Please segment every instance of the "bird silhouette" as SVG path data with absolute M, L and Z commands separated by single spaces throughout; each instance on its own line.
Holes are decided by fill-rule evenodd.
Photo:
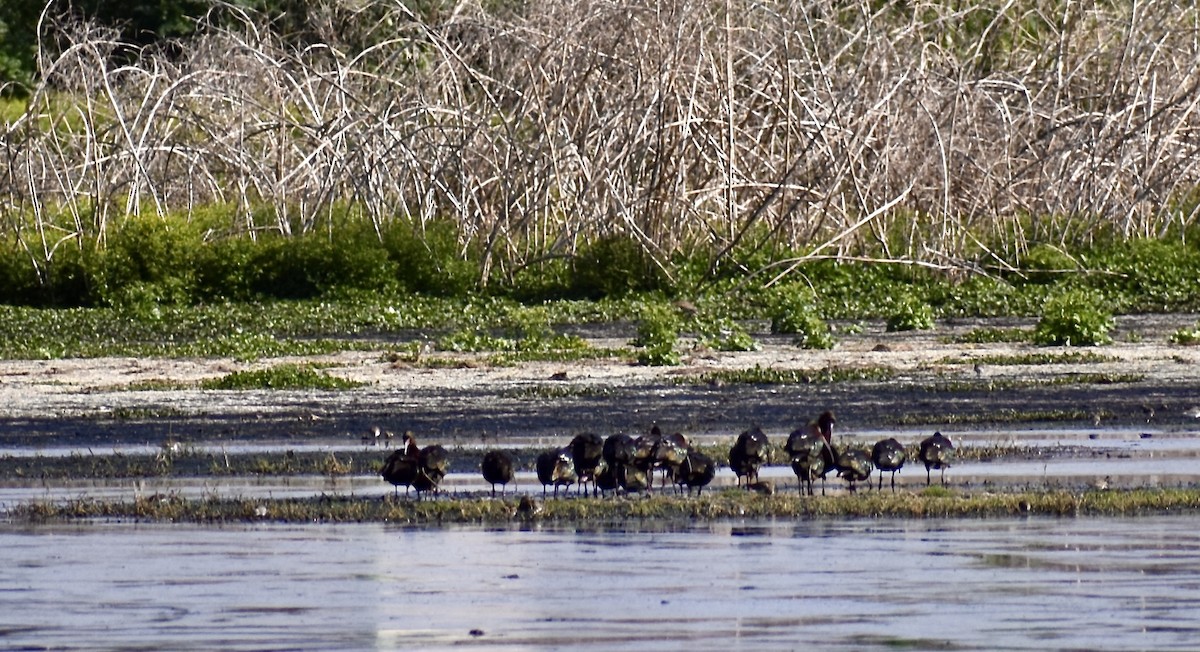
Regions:
M 417 499 L 421 499 L 423 493 L 432 492 L 436 495 L 440 493 L 439 485 L 449 469 L 449 456 L 445 448 L 440 445 L 434 444 L 420 449 L 417 458 L 417 474 L 413 481 L 412 486 L 417 493 Z
M 838 475 L 848 481 L 848 490 L 852 493 L 856 492 L 856 483 L 868 480 L 873 467 L 869 454 L 864 450 L 852 447 L 848 447 L 837 455 Z
M 760 467 L 769 461 L 770 447 L 769 440 L 763 431 L 756 425 L 741 433 L 730 450 L 728 458 L 731 467 L 738 479 L 738 486 L 742 486 L 744 478 L 747 487 L 758 480 L 758 475 Z
M 802 495 L 807 487 L 807 494 L 813 496 L 813 481 L 819 477 L 822 481 L 822 495 L 825 494 L 825 477 L 831 471 L 836 470 L 831 446 L 824 437 L 817 422 L 813 422 L 807 426 L 796 430 L 791 433 L 785 445 L 785 451 L 789 457 L 792 469 L 799 481 L 799 490 Z
M 636 453 L 636 444 L 634 439 L 629 435 L 621 433 L 609 436 L 604 441 L 602 449 L 602 458 L 609 466 L 614 468 L 619 464 L 628 464 L 634 461 Z
M 879 471 L 879 483 L 878 490 L 882 490 L 883 472 L 891 472 L 891 487 L 894 494 L 895 490 L 895 475 L 903 466 L 906 460 L 906 453 L 903 445 L 894 438 L 889 438 L 878 441 L 874 444 L 871 455 L 871 461 Z
M 680 468 L 679 480 L 687 489 L 689 496 L 692 488 L 696 488 L 697 497 L 702 491 L 703 487 L 707 486 L 715 477 L 717 466 L 715 462 L 710 456 L 695 450 L 690 450 Z
M 816 426 L 826 442 L 832 445 L 832 433 L 836 420 L 832 411 L 826 410 L 819 415 L 815 421 Z
M 619 486 L 616 473 L 614 467 L 603 461 L 595 476 L 596 487 L 601 496 L 606 496 L 610 493 L 615 493 Z
M 653 482 L 653 470 L 655 466 L 655 459 L 656 447 L 662 435 L 656 424 L 648 434 L 639 436 L 634 441 L 634 451 L 633 464 L 640 470 L 646 473 L 651 480 L 651 486 Z
M 394 485 L 396 498 L 398 498 L 398 488 L 402 485 L 406 487 L 406 496 L 410 495 L 409 490 L 417 476 L 418 470 L 418 456 L 419 452 L 417 448 L 411 432 L 405 434 L 403 440 L 403 446 L 393 451 L 385 461 L 381 471 L 381 477 L 386 481 Z
M 539 480 L 543 485 L 543 493 L 545 497 L 548 485 L 554 485 L 554 495 L 557 496 L 559 487 L 564 486 L 568 487 L 576 482 L 577 478 L 575 471 L 570 446 L 559 449 L 548 450 L 540 454 L 536 460 L 536 473 Z
M 578 479 L 578 488 L 586 492 L 588 482 L 592 481 L 595 490 L 594 478 L 603 456 L 603 440 L 599 435 L 592 433 L 583 433 L 574 437 L 569 445 L 575 473 Z
M 640 492 L 645 492 L 649 490 L 650 486 L 650 481 L 647 474 L 631 463 L 620 463 L 615 470 L 615 474 L 618 486 L 627 493 Z
M 481 463 L 481 470 L 484 480 L 492 485 L 492 496 L 495 497 L 497 483 L 501 485 L 501 494 L 503 495 L 506 489 L 506 485 L 514 479 L 514 460 L 508 452 L 499 450 L 493 450 L 485 453 Z
M 918 459 L 923 462 L 927 471 L 927 487 L 931 481 L 930 469 L 937 469 L 941 471 L 941 484 L 945 486 L 945 469 L 950 467 L 954 457 L 954 448 L 950 438 L 936 431 L 933 435 L 922 440 L 919 445 Z
M 661 469 L 663 473 L 662 486 L 666 486 L 670 482 L 672 486 L 678 485 L 679 469 L 685 460 L 690 447 L 690 441 L 681 433 L 678 432 L 660 437 L 653 452 L 655 467 Z

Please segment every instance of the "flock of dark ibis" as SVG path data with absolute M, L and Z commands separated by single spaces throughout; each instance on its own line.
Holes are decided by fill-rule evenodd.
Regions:
M 576 486 L 578 491 L 587 491 L 590 482 L 592 494 L 603 495 L 619 492 L 632 493 L 652 491 L 655 473 L 661 472 L 662 486 L 671 485 L 675 490 L 691 493 L 693 487 L 698 495 L 715 477 L 718 464 L 708 455 L 695 449 L 681 432 L 665 436 L 656 425 L 649 434 L 635 438 L 626 434 L 617 434 L 604 438 L 592 433 L 577 434 L 564 448 L 548 450 L 539 455 L 536 462 L 536 473 L 545 494 L 551 486 L 556 497 L 560 487 Z
M 882 490 L 884 473 L 891 473 L 891 489 L 895 492 L 895 474 L 901 470 L 907 460 L 907 454 L 904 445 L 894 438 L 881 439 L 869 450 L 847 446 L 839 451 L 833 444 L 832 432 L 836 420 L 832 412 L 826 410 L 807 426 L 793 431 L 783 448 L 799 481 L 800 492 L 814 495 L 813 484 L 816 478 L 822 479 L 822 495 L 826 476 L 831 472 L 847 481 L 849 490 L 854 493 L 857 483 L 867 481 L 873 469 L 879 471 L 878 490 Z M 950 467 L 955 452 L 950 438 L 938 432 L 919 442 L 917 458 L 926 467 L 928 486 L 931 481 L 931 470 L 936 469 L 941 472 L 941 482 L 945 484 L 945 469 Z M 731 467 L 735 455 L 731 450 Z
M 565 446 L 544 451 L 537 456 L 535 469 L 545 497 L 551 490 L 557 498 L 560 489 L 575 486 L 576 492 L 597 495 L 649 492 L 653 489 L 656 475 L 661 477 L 661 486 L 691 495 L 693 488 L 698 496 L 715 476 L 719 465 L 712 457 L 696 449 L 682 433 L 666 435 L 655 425 L 648 434 L 636 437 L 620 433 L 605 438 L 593 433 L 578 434 Z M 814 481 L 819 478 L 825 494 L 825 479 L 830 472 L 847 481 L 850 492 L 856 491 L 858 483 L 868 482 L 873 470 L 879 473 L 878 490 L 882 490 L 884 473 L 891 473 L 891 488 L 895 492 L 895 475 L 904 466 L 907 456 L 905 447 L 894 438 L 879 440 L 870 451 L 849 445 L 839 450 L 833 443 L 833 427 L 837 419 L 827 410 L 806 426 L 791 432 L 783 448 L 799 481 L 800 494 L 814 495 Z M 449 467 L 447 451 L 440 445 L 418 447 L 412 433 L 404 434 L 402 445 L 385 460 L 380 476 L 395 487 L 397 497 L 400 486 L 417 491 L 418 500 L 423 493 L 436 492 Z M 758 480 L 759 469 L 770 461 L 772 446 L 767 436 L 757 425 L 739 435 L 728 453 L 728 464 L 736 476 L 739 488 L 773 491 L 773 487 Z M 920 441 L 916 458 L 926 467 L 928 486 L 932 469 L 940 470 L 944 486 L 946 470 L 953 460 L 954 448 L 950 439 L 939 432 Z M 493 450 L 484 453 L 480 468 L 485 482 L 491 484 L 493 497 L 499 484 L 502 495 L 515 476 L 515 460 L 507 451 Z

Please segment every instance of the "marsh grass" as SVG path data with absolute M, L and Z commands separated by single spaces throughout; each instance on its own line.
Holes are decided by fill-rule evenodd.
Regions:
M 1091 410 L 1073 409 L 1051 410 L 1027 410 L 1004 409 L 975 413 L 904 413 L 890 420 L 893 425 L 905 426 L 939 424 L 952 425 L 963 425 L 1050 422 L 1093 422 L 1097 420 L 1111 419 L 1115 416 L 1112 412 L 1102 409 Z
M 0 480 L 34 478 L 57 479 L 104 479 L 150 477 L 232 477 L 250 475 L 285 476 L 373 475 L 378 473 L 392 449 L 365 445 L 361 449 L 328 453 L 285 450 L 277 453 L 230 453 L 214 449 L 200 450 L 181 442 L 164 442 L 161 450 L 153 454 L 96 453 L 59 456 L 20 456 L 0 455 Z M 482 452 L 475 448 L 452 446 L 448 448 L 451 471 L 472 472 L 478 469 Z M 541 449 L 522 447 L 504 448 L 514 457 L 519 470 L 532 471 L 535 458 Z
M 920 384 L 916 386 L 925 391 L 937 393 L 968 393 L 982 391 L 998 391 L 1050 387 L 1141 383 L 1146 379 L 1145 374 L 1137 373 L 1097 372 L 1079 372 L 1047 377 L 1023 378 L 994 378 L 954 380 Z
M 545 384 L 537 384 L 510 389 L 503 392 L 503 396 L 526 400 L 552 400 L 570 398 L 605 397 L 619 394 L 620 390 L 614 387 L 602 385 Z
M 1020 328 L 996 328 L 986 327 L 974 329 L 967 333 L 947 339 L 954 343 L 971 343 L 976 344 L 999 343 L 1010 343 L 1031 342 L 1033 338 L 1033 330 Z
M 521 511 L 517 499 L 448 498 L 420 501 L 326 495 L 314 498 L 277 500 L 208 497 L 196 499 L 158 494 L 129 501 L 78 499 L 61 502 L 35 501 L 16 505 L 9 517 L 25 521 L 111 519 L 209 523 L 263 521 L 286 522 L 385 522 L 410 524 L 491 523 L 529 521 L 576 523 L 626 523 L 641 520 L 689 521 L 752 518 L 787 519 L 848 518 L 976 518 L 1024 516 L 1074 517 L 1087 515 L 1134 516 L 1168 513 L 1193 513 L 1200 510 L 1200 490 L 1194 488 L 1072 491 L 1027 491 L 1008 493 L 969 493 L 933 487 L 919 493 L 883 493 L 866 491 L 853 495 L 802 497 L 781 494 L 764 496 L 736 489 L 717 490 L 698 497 L 662 496 L 605 499 L 583 498 L 536 500 L 537 508 L 533 513 Z
M 175 381 L 163 379 L 148 379 L 121 385 L 108 387 L 104 388 L 109 391 L 130 391 L 134 392 L 145 391 L 176 391 L 192 389 L 198 386 L 198 383 L 190 382 Z
M 1013 354 L 1003 354 L 957 357 L 947 357 L 938 361 L 942 364 L 984 364 L 1000 366 L 1039 365 L 1068 365 L 1091 364 L 1117 362 L 1121 359 L 1115 356 L 1101 354 L 1090 351 L 1071 351 L 1059 353 L 1032 352 Z
M 673 380 L 678 384 L 699 385 L 747 384 L 768 385 L 778 385 L 795 384 L 803 385 L 828 384 L 862 381 L 885 381 L 896 377 L 896 371 L 890 367 L 876 366 L 851 367 L 847 366 L 830 366 L 820 369 L 783 369 L 756 365 L 752 368 L 712 371 L 694 375 L 684 375 Z

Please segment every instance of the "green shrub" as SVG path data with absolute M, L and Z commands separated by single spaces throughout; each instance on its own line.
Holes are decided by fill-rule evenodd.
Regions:
M 334 240 L 322 233 L 287 237 L 262 238 L 252 252 L 244 270 L 245 278 L 238 282 L 239 287 L 246 285 L 258 296 L 291 299 L 315 298 L 335 289 L 351 289 L 389 291 L 397 285 L 397 266 L 389 257 L 388 251 L 371 235 L 344 228 Z
M 142 311 L 153 305 L 186 305 L 192 303 L 196 284 L 194 258 L 203 245 L 201 233 L 191 223 L 168 216 L 142 215 L 126 217 L 118 226 L 110 227 L 107 246 L 96 253 L 98 266 L 95 270 L 93 291 L 98 303 Z
M 1061 272 L 1078 270 L 1079 266 L 1075 259 L 1066 253 L 1062 248 L 1047 244 L 1039 244 L 1029 249 L 1021 263 L 1021 268 L 1027 280 L 1034 283 L 1055 283 L 1064 277 Z
M 927 330 L 934 327 L 934 317 L 932 307 L 922 301 L 911 296 L 905 296 L 899 300 L 893 312 L 887 319 L 886 328 L 888 332 L 916 330 Z
M 1120 310 L 1161 312 L 1190 311 L 1200 305 L 1200 251 L 1193 245 L 1149 239 L 1139 239 L 1108 245 L 1095 251 L 1089 258 L 1093 265 L 1116 273 L 1094 276 L 1089 284 L 1092 288 L 1101 289 Z
M 671 307 L 657 303 L 644 305 L 640 310 L 637 339 L 632 343 L 644 349 L 638 355 L 638 362 L 643 365 L 660 366 L 678 365 L 680 361 L 680 355 L 675 349 L 677 343 L 680 326 L 678 317 Z
M 607 236 L 581 247 L 573 262 L 571 287 L 574 295 L 580 298 L 596 299 L 648 292 L 663 289 L 665 284 L 660 272 L 638 242 L 630 238 L 622 236 Z
M 196 254 L 196 291 L 197 299 L 208 302 L 215 301 L 251 301 L 268 297 L 260 292 L 270 285 L 263 281 L 264 272 L 258 264 L 267 258 L 259 255 L 265 246 L 245 236 L 233 236 L 209 242 Z
M 696 325 L 697 335 L 703 345 L 719 351 L 754 351 L 759 349 L 760 345 L 746 330 L 742 325 L 732 319 L 726 318 L 717 318 L 706 320 L 698 320 Z
M 42 285 L 32 264 L 30 255 L 16 243 L 6 237 L 0 244 L 0 303 L 13 304 L 37 305 Z
M 436 296 L 464 296 L 477 286 L 480 266 L 478 254 L 472 249 L 463 249 L 457 227 L 451 220 L 431 220 L 422 226 L 398 219 L 388 224 L 382 231 L 382 240 L 389 259 L 395 264 L 395 272 L 401 285 L 409 291 Z
M 809 349 L 832 349 L 836 342 L 827 324 L 817 313 L 815 295 L 806 286 L 792 285 L 780 288 L 771 297 L 769 311 L 772 332 L 782 334 L 794 334 L 793 342 L 798 346 Z
M 519 301 L 531 302 L 574 298 L 572 287 L 572 266 L 570 261 L 564 258 L 554 258 L 535 262 L 514 271 L 509 278 L 502 280 L 503 286 L 489 288 L 495 291 L 505 293 Z
M 1054 296 L 1047 300 L 1041 317 L 1034 331 L 1033 342 L 1042 345 L 1088 346 L 1107 344 L 1112 340 L 1107 333 L 1114 327 L 1114 319 L 1111 313 L 1102 307 L 1104 298 L 1097 293 L 1083 290 L 1070 290 Z

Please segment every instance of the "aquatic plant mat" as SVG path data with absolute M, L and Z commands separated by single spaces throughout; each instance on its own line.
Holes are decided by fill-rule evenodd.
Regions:
M 803 497 L 792 495 L 762 495 L 738 489 L 728 489 L 699 496 L 667 496 L 603 498 L 575 497 L 554 499 L 482 498 L 429 499 L 418 501 L 404 498 L 328 496 L 299 499 L 185 498 L 167 494 L 112 501 L 84 498 L 62 502 L 38 501 L 21 504 L 11 511 L 10 518 L 32 521 L 90 519 L 128 519 L 176 522 L 385 522 L 401 524 L 487 523 L 525 521 L 619 523 L 640 520 L 713 520 L 735 518 L 972 518 L 1029 515 L 1065 517 L 1090 515 L 1123 516 L 1200 512 L 1200 488 L 1067 491 L 963 492 L 936 487 L 917 493 L 864 492 L 854 495 Z

